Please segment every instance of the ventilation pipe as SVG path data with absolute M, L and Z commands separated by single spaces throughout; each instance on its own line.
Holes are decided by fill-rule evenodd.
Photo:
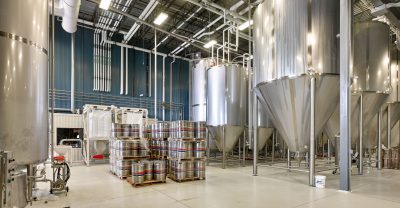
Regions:
M 128 58 L 129 48 L 126 48 L 125 58 L 126 56 L 125 65 L 125 95 L 128 95 L 128 64 L 129 56 Z
M 61 0 L 63 1 L 62 6 L 63 4 L 63 16 L 62 25 L 63 29 L 69 33 L 75 33 L 77 29 L 77 21 L 79 13 L 80 3 L 81 5 L 81 0 Z
M 170 64 L 170 96 L 169 101 L 170 99 L 170 121 L 172 121 L 172 104 L 173 98 L 172 100 L 173 92 L 172 86 L 173 80 L 173 76 L 172 78 L 173 72 L 173 63 L 175 63 L 175 57 L 173 57 L 173 61 Z

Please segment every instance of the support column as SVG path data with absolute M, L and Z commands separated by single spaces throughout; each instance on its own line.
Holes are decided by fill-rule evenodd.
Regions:
M 358 173 L 359 175 L 363 175 L 363 162 L 364 158 L 363 143 L 363 94 L 361 94 L 359 102 L 360 111 L 359 114 L 359 152 L 358 169 Z
M 222 169 L 225 169 L 226 167 L 226 158 L 225 143 L 225 126 L 221 127 L 223 128 L 223 132 L 222 137 L 223 141 L 222 146 Z
M 378 137 L 377 154 L 377 166 L 378 170 L 381 170 L 382 168 L 382 146 L 381 129 L 382 112 L 381 108 L 378 113 Z
M 352 39 L 352 1 L 346 0 L 340 0 L 340 138 L 340 190 L 347 191 L 351 190 L 350 178 L 351 174 L 351 157 L 350 153 L 351 129 L 351 125 L 350 121 L 351 115 L 351 110 L 350 106 L 351 102 L 350 69 L 351 58 L 352 52 L 351 53 Z
M 310 118 L 311 116 L 310 123 L 310 139 L 309 158 L 310 163 L 309 168 L 309 185 L 311 186 L 315 186 L 315 85 L 316 79 L 313 74 L 311 78 L 310 86 L 311 90 L 310 101 L 311 104 L 310 108 Z
M 272 143 L 272 148 L 271 159 L 272 163 L 274 162 L 275 152 L 275 147 L 276 135 L 277 133 L 275 128 L 273 132 Z
M 391 106 L 392 105 L 388 104 L 387 109 L 387 143 L 388 147 L 386 148 L 391 149 L 391 118 L 390 120 L 391 114 Z
M 243 140 L 243 153 L 242 151 L 243 155 L 243 166 L 242 164 L 243 168 L 246 164 L 245 165 L 246 161 L 246 138 L 248 138 L 249 136 L 246 137 L 246 130 L 244 133 L 245 136 Z
M 253 125 L 253 141 L 253 176 L 257 176 L 258 172 L 257 166 L 258 158 L 258 132 L 255 127 L 258 125 Z M 254 121 L 256 121 L 258 120 L 258 113 L 254 113 L 255 112 L 257 111 L 258 107 L 258 102 L 254 95 L 253 94 L 254 98 L 253 103 L 254 105 L 253 110 L 253 117 Z M 256 122 L 254 123 L 257 124 Z

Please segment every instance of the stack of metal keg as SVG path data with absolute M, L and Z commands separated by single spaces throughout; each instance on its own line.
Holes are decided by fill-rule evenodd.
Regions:
M 166 169 L 165 162 L 161 160 L 150 161 L 148 160 L 143 160 L 141 161 L 132 163 L 132 181 L 134 185 L 142 184 L 148 182 L 165 182 L 166 180 Z
M 183 181 L 193 179 L 205 179 L 205 168 L 206 150 L 207 146 L 206 141 L 206 126 L 205 122 L 177 121 L 173 121 L 171 124 L 171 128 L 170 137 L 168 141 L 169 177 L 174 180 L 179 181 Z

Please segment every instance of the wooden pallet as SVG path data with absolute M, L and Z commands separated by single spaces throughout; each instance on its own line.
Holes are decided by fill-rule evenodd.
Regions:
M 195 158 L 194 157 L 188 158 L 182 158 L 168 157 L 168 160 L 175 161 L 193 161 L 193 162 L 197 160 L 205 160 L 203 161 L 207 160 L 207 157 Z
M 153 184 L 162 183 L 166 183 L 166 181 L 155 181 L 157 180 L 144 181 L 144 183 L 139 184 L 135 184 L 132 179 L 132 177 L 128 177 L 126 180 L 128 183 L 135 187 L 142 186 L 150 185 Z
M 172 175 L 170 175 L 169 173 L 168 178 L 174 181 L 179 183 L 183 182 L 192 181 L 200 180 L 204 180 L 207 178 L 203 177 L 205 178 L 195 177 L 188 178 L 182 179 L 178 179 L 174 177 L 176 176 Z
M 120 160 L 134 160 L 147 159 L 151 157 L 149 156 L 124 156 L 120 157 L 122 156 L 117 156 L 113 155 L 112 157 L 115 159 Z

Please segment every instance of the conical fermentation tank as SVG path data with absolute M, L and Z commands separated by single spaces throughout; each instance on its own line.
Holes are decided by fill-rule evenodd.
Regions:
M 339 41 L 337 37 L 339 33 L 339 0 L 318 0 L 310 1 L 306 0 L 286 1 L 280 1 L 266 0 L 257 7 L 253 18 L 254 26 L 254 61 L 255 91 L 260 102 L 265 109 L 277 130 L 284 139 L 291 151 L 304 152 L 309 149 L 311 120 L 311 104 L 314 103 L 315 121 L 315 135 L 319 134 L 327 121 L 334 111 L 339 99 L 339 70 L 338 63 Z M 314 97 L 315 102 L 311 102 L 311 79 L 315 80 Z
M 258 149 L 259 151 L 264 148 L 268 140 L 272 135 L 274 130 L 272 122 L 268 119 L 268 115 L 267 114 L 261 105 L 258 105 L 258 112 L 257 110 L 258 115 L 257 128 L 258 138 L 257 143 Z
M 21 165 L 33 164 L 44 162 L 48 157 L 48 72 L 48 36 L 49 32 L 48 19 L 48 0 L 5 0 L 0 2 L 0 116 L 0 150 L 12 151 L 16 164 Z
M 376 146 L 377 136 L 377 114 L 383 104 L 387 102 L 388 94 L 390 88 L 389 77 L 389 28 L 386 24 L 378 22 L 362 22 L 354 24 L 354 46 L 352 79 L 351 118 L 352 133 L 351 135 L 353 148 L 359 143 L 360 133 L 360 120 L 362 124 L 363 148 L 371 148 Z M 326 124 L 325 131 L 332 141 L 335 135 L 339 135 L 339 106 L 337 106 L 334 114 Z M 360 108 L 362 111 L 360 116 Z
M 243 133 L 246 124 L 247 116 L 247 72 L 241 65 L 226 64 L 224 65 L 219 65 L 209 68 L 207 72 L 207 126 L 219 150 L 227 152 L 233 149 L 238 140 L 239 136 Z

